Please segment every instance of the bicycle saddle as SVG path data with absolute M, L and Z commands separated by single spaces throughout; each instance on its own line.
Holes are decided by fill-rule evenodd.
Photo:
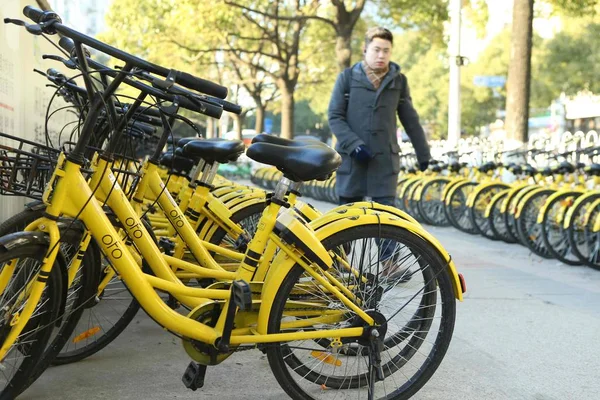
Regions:
M 598 176 L 600 176 L 600 164 L 593 163 L 593 164 L 586 166 L 584 170 L 585 170 L 585 172 L 591 175 Z
M 246 154 L 250 158 L 258 162 L 274 166 L 283 173 L 285 177 L 295 182 L 301 182 L 313 180 L 326 180 L 338 168 L 341 163 L 341 156 L 334 150 L 327 146 L 319 145 L 307 145 L 299 147 L 291 147 L 268 143 L 254 143 L 248 149 Z
M 455 161 L 451 163 L 448 168 L 451 172 L 458 172 L 460 170 L 461 166 L 458 162 Z
M 521 166 L 512 164 L 509 168 L 509 169 L 513 174 L 518 175 L 522 174 L 524 170 Z
M 200 140 L 205 140 L 203 139 L 198 137 L 192 136 L 194 137 L 186 137 L 182 138 L 177 141 L 177 146 L 179 147 L 183 147 L 188 143 L 191 141 Z
M 556 172 L 563 174 L 569 173 L 573 173 L 575 170 L 575 166 L 568 162 L 564 161 L 560 163 L 556 169 Z
M 317 139 L 307 139 L 293 140 L 282 138 L 276 136 L 265 134 L 259 134 L 253 138 L 251 144 L 260 143 L 267 143 L 284 146 L 291 147 L 305 146 L 312 145 L 320 145 L 327 146 Z
M 187 158 L 176 155 L 174 156 L 172 152 L 168 152 L 163 154 L 159 161 L 159 164 L 165 167 L 169 168 L 178 173 L 183 174 L 188 174 L 195 165 L 194 161 Z
M 242 141 L 236 140 L 204 139 L 200 140 L 191 140 L 181 148 L 183 156 L 195 159 L 202 159 L 211 164 L 215 162 L 222 163 L 227 163 L 231 161 L 235 161 L 244 152 L 245 147 Z

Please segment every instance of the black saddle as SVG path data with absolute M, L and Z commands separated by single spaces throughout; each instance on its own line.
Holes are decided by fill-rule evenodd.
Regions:
M 201 138 L 197 137 L 193 136 L 195 137 L 185 137 L 180 139 L 176 142 L 178 147 L 183 147 L 188 143 L 191 141 L 200 140 L 204 140 Z
M 293 140 L 282 138 L 276 136 L 265 134 L 259 134 L 253 138 L 251 144 L 260 143 L 268 143 L 283 146 L 291 147 L 295 147 L 311 145 L 320 145 L 327 146 L 317 139 L 307 139 Z
M 553 171 L 560 174 L 564 174 L 571 173 L 575 172 L 575 166 L 567 161 L 562 161 Z
M 163 154 L 160 160 L 159 159 L 159 164 L 165 167 L 170 169 L 175 172 L 181 174 L 188 174 L 195 165 L 194 161 L 188 158 L 175 155 L 170 152 L 166 152 L 168 153 Z
M 591 175 L 598 176 L 600 176 L 600 164 L 594 163 L 589 165 L 584 168 L 585 172 Z
M 231 161 L 236 161 L 239 156 L 244 153 L 245 147 L 242 141 L 236 140 L 204 139 L 199 140 L 194 140 L 190 141 L 182 147 L 182 153 L 185 157 L 189 157 L 195 159 L 202 159 L 207 163 L 211 164 L 215 162 L 220 163 L 227 163 Z
M 263 142 L 264 143 L 254 143 L 248 149 L 246 154 L 250 158 L 258 162 L 274 166 L 283 173 L 285 177 L 295 182 L 301 182 L 313 180 L 326 180 L 338 168 L 341 163 L 341 156 L 334 150 L 327 146 L 318 144 L 314 145 L 297 146 L 285 146 Z

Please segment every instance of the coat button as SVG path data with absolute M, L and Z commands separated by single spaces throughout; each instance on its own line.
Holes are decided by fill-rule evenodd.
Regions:
M 372 132 L 372 135 L 375 136 L 377 135 L 377 132 Z

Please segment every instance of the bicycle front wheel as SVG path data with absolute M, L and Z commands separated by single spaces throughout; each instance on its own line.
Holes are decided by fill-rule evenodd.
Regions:
M 55 323 L 59 316 L 65 295 L 60 269 L 56 265 L 51 271 L 48 277 L 40 299 L 27 323 L 0 363 L 0 399 L 13 399 L 25 388 L 30 384 L 41 360 L 45 354 L 45 350 Z M 25 242 L 21 244 L 13 244 L 9 250 L 0 253 L 0 271 L 9 281 L 0 295 L 0 307 L 3 311 L 0 320 L 0 341 L 3 345 L 12 328 L 11 323 L 16 320 L 28 301 L 30 287 L 36 280 L 43 264 L 43 260 L 48 248 L 44 245 Z M 15 269 L 10 273 L 12 265 Z

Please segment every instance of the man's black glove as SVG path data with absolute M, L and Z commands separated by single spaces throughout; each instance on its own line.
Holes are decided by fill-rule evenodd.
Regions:
M 350 156 L 354 158 L 359 162 L 365 164 L 373 158 L 372 154 L 366 145 L 359 145 L 351 154 L 350 152 Z
M 419 169 L 422 173 L 423 172 L 427 169 L 429 165 L 429 161 L 424 161 L 419 163 Z

